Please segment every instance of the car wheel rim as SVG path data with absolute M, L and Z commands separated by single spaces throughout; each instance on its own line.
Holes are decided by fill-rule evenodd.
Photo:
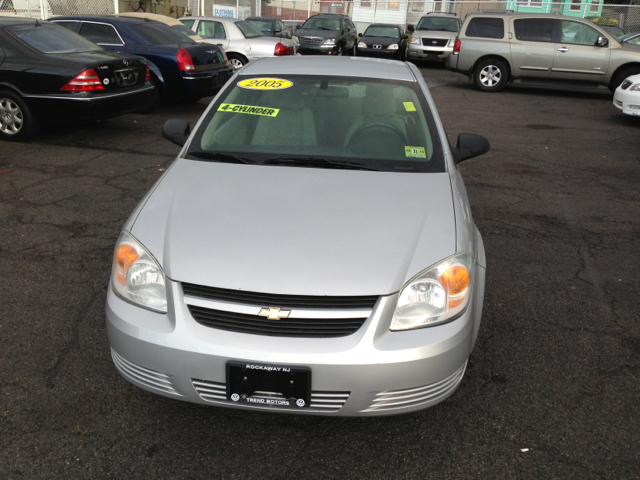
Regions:
M 0 98 L 0 131 L 5 134 L 11 135 L 15 135 L 22 129 L 24 120 L 23 113 L 17 104 L 11 100 L 6 98 Z
M 229 59 L 229 63 L 235 71 L 243 67 L 243 64 L 241 60 L 233 58 L 235 59 Z
M 486 87 L 493 87 L 500 82 L 501 78 L 501 72 L 499 68 L 493 65 L 488 65 L 481 70 L 480 75 L 480 82 Z

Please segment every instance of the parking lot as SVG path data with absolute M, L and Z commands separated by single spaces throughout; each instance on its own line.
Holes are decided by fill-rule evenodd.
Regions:
M 161 127 L 168 118 L 188 119 L 193 127 L 210 98 L 191 104 L 165 103 L 152 115 L 133 114 L 95 123 L 46 129 L 30 144 L 0 143 L 0 478 L 525 478 L 640 478 L 640 288 L 637 278 L 640 238 L 640 118 L 626 117 L 612 105 L 612 95 L 604 90 L 576 92 L 508 87 L 496 94 L 481 93 L 464 77 L 433 64 L 420 65 L 452 142 L 463 131 L 487 136 L 493 148 L 488 154 L 461 164 L 476 223 L 483 236 L 488 260 L 483 324 L 466 375 L 459 389 L 445 402 L 416 414 L 377 418 L 334 418 L 255 413 L 187 404 L 146 393 L 122 379 L 113 366 L 104 325 L 104 306 L 114 243 L 133 208 L 173 160 L 180 148 L 161 138 Z

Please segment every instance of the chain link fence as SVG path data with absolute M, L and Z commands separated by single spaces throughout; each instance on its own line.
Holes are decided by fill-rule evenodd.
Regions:
M 266 16 L 279 18 L 292 27 L 303 22 L 310 16 L 321 13 L 344 14 L 350 16 L 361 33 L 369 23 L 390 23 L 402 25 L 416 24 L 423 15 L 432 12 L 452 13 L 462 18 L 468 14 L 480 10 L 511 10 L 530 13 L 556 13 L 579 18 L 586 18 L 606 27 L 616 27 L 626 33 L 640 31 L 640 5 L 619 5 L 605 4 L 600 0 L 566 0 L 562 2 L 548 2 L 540 0 L 467 1 L 431 0 L 349 0 L 345 1 L 323 0 L 319 1 L 313 0 L 0 0 L 0 15 L 24 16 L 44 19 L 52 16 L 89 14 L 98 15 L 132 11 L 158 13 L 178 18 L 185 15 L 223 16 L 243 19 L 249 16 Z

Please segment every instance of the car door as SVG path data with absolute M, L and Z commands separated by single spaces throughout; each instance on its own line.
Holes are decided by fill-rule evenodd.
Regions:
M 226 33 L 224 26 L 221 22 L 210 20 L 199 20 L 196 26 L 196 33 L 199 35 L 209 43 L 220 46 L 225 50 L 227 50 L 229 43 L 229 39 Z
M 86 21 L 82 21 L 78 33 L 82 36 L 108 50 L 123 53 L 126 51 L 125 43 L 114 26 L 106 23 Z
M 610 56 L 609 43 L 605 46 L 598 46 L 597 41 L 600 36 L 610 39 L 593 27 L 585 23 L 571 20 L 556 20 L 559 24 L 556 47 L 554 54 L 554 61 L 550 77 L 559 80 L 573 80 L 602 83 L 607 72 Z
M 510 36 L 511 36 L 510 45 L 513 74 L 515 78 L 549 78 L 555 55 L 554 28 L 557 22 L 552 18 L 521 18 L 512 20 Z

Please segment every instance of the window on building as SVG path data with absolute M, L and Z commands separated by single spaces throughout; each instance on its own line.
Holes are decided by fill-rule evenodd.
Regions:
M 573 11 L 580 11 L 582 7 L 582 1 L 580 0 L 571 0 L 570 10 Z
M 591 2 L 590 9 L 590 13 L 598 13 L 600 10 L 601 0 L 600 1 L 596 0 L 594 0 Z

